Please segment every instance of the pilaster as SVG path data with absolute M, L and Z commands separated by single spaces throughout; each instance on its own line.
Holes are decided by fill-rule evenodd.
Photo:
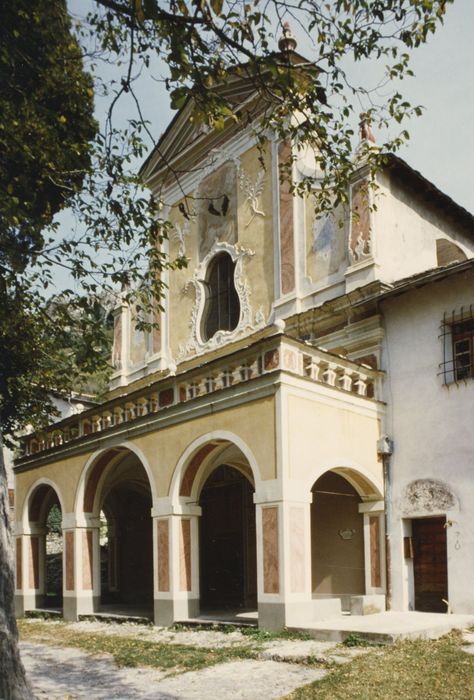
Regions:
M 199 520 L 201 509 L 197 506 L 186 506 L 181 509 L 161 504 L 160 508 L 153 511 L 154 589 L 154 612 L 155 624 L 166 627 L 177 621 L 183 621 L 197 616 L 199 612 Z
M 79 615 L 95 613 L 99 608 L 100 600 L 100 530 L 98 518 L 88 518 L 85 526 L 63 528 L 64 553 L 63 560 L 63 615 L 66 620 L 77 620 Z
M 264 500 L 260 502 L 256 493 L 258 598 L 259 626 L 268 629 L 280 629 L 287 626 L 298 626 L 307 623 L 312 610 L 311 579 L 310 497 L 304 500 Z
M 45 602 L 45 569 L 46 547 L 46 528 L 32 524 L 27 534 L 23 532 L 15 537 L 15 606 L 17 615 L 23 615 L 26 611 L 43 607 Z

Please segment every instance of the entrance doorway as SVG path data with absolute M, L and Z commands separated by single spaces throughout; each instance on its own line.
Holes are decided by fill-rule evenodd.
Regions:
M 153 609 L 153 532 L 151 512 L 152 504 L 151 486 L 146 471 L 136 456 L 127 450 L 122 452 L 120 459 L 113 461 L 113 456 L 103 479 L 99 484 L 97 494 L 92 494 L 91 503 L 94 507 L 94 515 L 100 520 L 100 613 L 126 614 L 142 617 L 151 617 Z M 90 478 L 94 480 L 94 472 Z
M 201 492 L 200 503 L 202 510 L 200 525 L 200 570 L 201 610 L 234 609 L 247 609 L 257 607 L 255 506 L 253 502 L 253 487 L 245 476 L 235 468 L 223 464 L 217 468 L 207 480 Z
M 446 529 L 446 520 L 444 516 L 434 518 L 421 518 L 412 520 L 413 556 L 415 603 L 415 610 L 425 612 L 446 612 L 448 595 L 447 558 Z
M 106 605 L 115 603 L 142 609 L 151 608 L 153 601 L 152 521 L 150 514 L 151 508 L 151 494 L 135 490 L 132 484 L 125 484 L 113 488 L 104 501 L 103 508 L 107 516 L 106 544 L 101 546 L 101 603 Z

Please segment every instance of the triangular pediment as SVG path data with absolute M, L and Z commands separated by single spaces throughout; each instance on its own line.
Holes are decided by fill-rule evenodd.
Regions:
M 260 115 L 270 103 L 270 97 L 266 103 L 257 86 L 250 65 L 237 66 L 233 73 L 229 73 L 228 80 L 218 88 L 219 93 L 233 105 L 235 115 L 240 118 L 238 122 L 229 117 L 222 129 L 210 129 L 207 125 L 192 119 L 196 112 L 196 101 L 190 97 L 186 103 L 176 114 L 142 167 L 142 174 L 148 184 L 160 177 L 166 177 L 166 170 L 172 170 L 177 161 L 197 158 L 204 150 L 208 151 L 224 142 L 239 129 L 245 128 Z M 307 60 L 295 53 L 292 57 L 292 62 L 307 64 Z M 262 74 L 259 81 L 263 82 Z
M 195 112 L 195 102 L 191 97 L 172 120 L 142 168 L 145 179 L 148 182 L 163 172 L 179 159 L 185 157 L 191 151 L 209 141 L 209 148 L 215 147 L 210 145 L 216 138 L 220 141 L 225 140 L 235 131 L 236 122 L 230 118 L 223 129 L 215 130 L 211 129 L 201 122 L 196 122 L 192 119 Z M 258 94 L 254 86 L 240 79 L 236 85 L 234 80 L 232 84 L 226 85 L 223 93 L 236 108 L 237 114 L 239 105 L 251 104 Z

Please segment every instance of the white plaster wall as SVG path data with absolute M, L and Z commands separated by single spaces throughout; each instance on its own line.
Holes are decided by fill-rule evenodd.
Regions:
M 437 267 L 436 246 L 436 238 L 446 238 L 459 246 L 469 259 L 474 256 L 474 236 L 470 237 L 451 220 L 447 219 L 440 208 L 435 207 L 430 201 L 423 199 L 419 192 L 413 191 L 406 186 L 402 187 L 400 182 L 388 173 L 380 173 L 378 177 L 380 188 L 375 197 L 376 210 L 373 215 L 375 242 L 376 260 L 380 267 L 380 278 L 386 282 L 391 282 L 425 270 Z
M 383 303 L 385 322 L 385 337 L 382 361 L 387 374 L 384 390 L 387 407 L 385 430 L 394 441 L 394 452 L 391 458 L 392 481 L 391 530 L 393 607 L 398 610 L 409 609 L 413 596 L 409 561 L 403 558 L 403 535 L 409 535 L 410 517 L 444 514 L 454 524 L 447 528 L 449 602 L 454 613 L 474 613 L 474 590 L 472 586 L 474 575 L 474 379 L 459 384 L 443 385 L 443 376 L 438 376 L 439 366 L 443 359 L 443 340 L 439 337 L 443 315 L 474 303 L 474 274 L 472 270 L 406 293 Z M 449 485 L 457 503 L 448 511 L 441 509 L 430 512 L 410 513 L 402 500 L 404 489 L 414 479 L 434 479 Z

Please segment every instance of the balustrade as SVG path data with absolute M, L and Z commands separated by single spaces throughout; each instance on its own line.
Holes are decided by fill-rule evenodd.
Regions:
M 25 440 L 27 454 L 34 454 L 69 443 L 81 437 L 109 430 L 122 424 L 141 419 L 177 404 L 209 395 L 272 372 L 284 370 L 305 378 L 315 383 L 365 398 L 373 398 L 379 373 L 368 366 L 357 364 L 323 349 L 306 345 L 298 347 L 294 343 L 284 342 L 263 349 L 256 354 L 244 356 L 240 362 L 233 357 L 232 365 L 224 361 L 210 372 L 203 367 L 201 374 L 193 370 L 188 377 L 182 376 L 175 377 L 175 372 L 157 385 L 151 394 L 150 389 L 134 399 L 124 398 L 122 402 L 78 418 L 73 422 L 68 418 L 68 424 L 62 428 L 58 425 L 43 435 L 33 435 Z

